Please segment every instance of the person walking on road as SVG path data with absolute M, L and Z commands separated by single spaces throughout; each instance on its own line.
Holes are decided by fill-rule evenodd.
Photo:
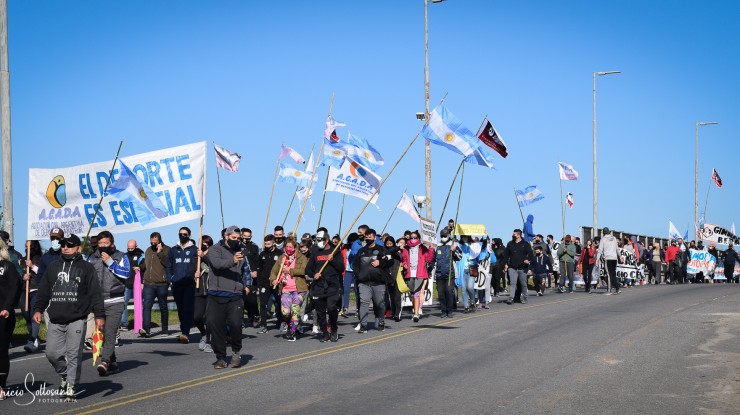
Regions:
M 527 281 L 527 270 L 533 258 L 533 253 L 530 244 L 523 240 L 521 229 L 515 229 L 512 236 L 512 240 L 508 242 L 503 254 L 504 272 L 508 273 L 509 281 L 509 299 L 505 302 L 510 305 L 513 303 L 518 284 L 521 286 L 521 303 L 526 305 L 528 296 Z
M 208 353 L 212 353 L 211 339 L 209 327 L 207 323 L 207 308 L 210 268 L 206 262 L 201 260 L 198 286 L 196 289 L 193 307 L 194 311 L 193 323 L 200 333 L 201 336 L 198 347 L 199 350 Z M 213 245 L 213 239 L 208 235 L 203 235 L 200 249 L 203 254 L 207 254 L 208 249 Z
M 168 253 L 166 267 L 167 279 L 171 282 L 173 296 L 177 306 L 177 310 L 181 328 L 181 333 L 178 337 L 178 341 L 182 344 L 188 344 L 189 340 L 190 330 L 193 325 L 195 290 L 195 274 L 197 266 L 197 248 L 194 241 L 190 238 L 191 232 L 189 228 L 185 227 L 181 227 L 178 232 L 179 243 L 171 248 Z
M 402 266 L 405 272 L 405 278 L 408 286 L 411 291 L 413 298 L 412 302 L 413 306 L 413 321 L 418 323 L 420 316 L 420 307 L 424 300 L 424 292 L 423 288 L 428 277 L 427 264 L 433 260 L 434 252 L 425 245 L 421 244 L 420 235 L 418 231 L 412 231 L 405 248 L 402 253 Z
M 166 276 L 166 269 L 167 259 L 170 248 L 162 242 L 160 232 L 153 232 L 150 236 L 150 247 L 145 251 L 143 283 L 144 283 L 142 303 L 143 303 L 143 326 L 139 331 L 140 336 L 146 338 L 151 337 L 151 314 L 155 299 L 158 301 L 161 321 L 161 331 L 162 335 L 167 336 L 168 332 L 168 321 L 169 313 L 167 300 L 168 290 L 168 282 Z
M 608 227 L 604 227 L 602 231 L 603 235 L 601 239 L 597 253 L 597 258 L 606 260 L 606 275 L 610 282 L 612 287 L 615 291 L 615 295 L 620 293 L 620 282 L 616 272 L 618 253 L 618 239 L 612 235 Z
M 371 300 L 377 323 L 376 330 L 385 331 L 385 302 L 386 282 L 388 278 L 388 269 L 392 264 L 390 257 L 388 257 L 384 246 L 376 242 L 376 231 L 371 228 L 365 231 L 365 245 L 356 253 L 352 266 L 359 284 L 360 302 L 360 326 L 358 333 L 363 334 L 367 332 L 367 319 Z
M 338 250 L 335 254 L 331 254 L 335 247 L 331 244 L 328 231 L 322 229 L 316 233 L 316 244 L 306 267 L 306 275 L 314 278 L 309 291 L 317 314 L 317 320 L 321 342 L 331 341 L 338 342 L 338 319 L 339 311 L 336 305 L 342 290 L 342 274 L 345 268 L 344 260 Z
M 16 321 L 15 316 L 15 309 L 20 288 L 20 277 L 14 264 L 11 263 L 7 245 L 4 241 L 0 240 L 0 400 L 5 400 L 5 392 L 10 365 L 9 352 L 9 348 Z M 40 324 L 40 319 L 34 320 L 37 325 Z
M 559 292 L 562 293 L 566 292 L 564 285 L 567 277 L 568 283 L 568 292 L 573 293 L 575 288 L 574 279 L 574 259 L 576 255 L 576 248 L 571 239 L 571 235 L 566 235 L 557 251 L 558 258 L 560 262 L 561 277 L 559 287 Z
M 301 317 L 300 313 L 302 305 L 306 298 L 308 287 L 305 276 L 305 271 L 308 259 L 298 250 L 296 240 L 289 237 L 285 242 L 284 253 L 273 266 L 270 275 L 270 281 L 273 289 L 280 291 L 281 307 L 281 312 L 284 322 L 289 325 L 284 337 L 289 341 L 295 341 L 299 326 Z

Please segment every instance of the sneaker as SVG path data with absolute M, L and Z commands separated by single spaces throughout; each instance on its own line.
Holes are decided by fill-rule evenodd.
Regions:
M 296 337 L 294 332 L 290 331 L 289 331 L 285 334 L 285 338 L 290 342 L 292 342 L 296 341 Z
M 362 327 L 361 324 L 358 323 L 354 328 L 355 331 L 359 331 L 361 328 Z
M 140 328 L 138 332 L 139 336 L 143 338 L 149 338 L 151 337 L 151 333 L 143 328 Z
M 508 299 L 507 301 L 506 299 L 506 304 L 511 305 L 512 305 L 513 302 L 512 299 Z
M 542 291 L 537 291 L 537 296 L 542 296 L 543 295 Z
M 72 385 L 67 385 L 65 393 L 65 402 L 76 402 L 76 393 Z
M 84 349 L 87 350 L 92 350 L 92 340 L 90 339 L 86 339 L 84 343 Z
M 103 361 L 102 361 L 98 364 L 97 369 L 99 376 L 106 376 L 108 371 L 109 365 L 107 362 Z
M 377 330 L 383 332 L 381 331 L 385 331 L 385 323 L 379 323 L 377 326 Z
M 120 336 L 120 332 L 117 332 L 116 334 L 114 347 L 120 347 L 121 343 Z
M 521 304 L 527 304 L 527 300 L 523 299 L 519 302 L 521 302 Z
M 117 373 L 119 369 L 117 363 L 115 362 L 111 362 L 109 365 L 108 370 L 108 374 L 112 374 Z
M 129 331 L 128 327 L 126 325 L 122 325 L 119 329 L 119 331 L 121 331 L 125 332 Z
M 413 322 L 416 323 L 420 320 L 418 319 L 420 318 L 418 314 L 415 314 L 412 319 Z
M 180 334 L 178 337 L 178 342 L 182 344 L 188 344 L 189 342 L 189 337 L 184 334 Z
M 319 333 L 319 329 L 317 325 L 313 325 L 312 330 L 312 334 L 317 334 Z
M 258 334 L 265 334 L 269 332 L 267 331 L 269 331 L 267 327 L 263 327 L 262 329 L 258 331 Z
M 199 342 L 198 348 L 200 351 L 204 351 L 207 344 L 206 337 L 204 336 L 202 336 Z
M 228 367 L 228 365 L 226 362 L 226 361 L 220 359 L 214 364 L 214 368 L 217 369 L 224 369 Z
M 241 357 L 239 353 L 234 353 L 232 357 L 230 366 L 233 368 L 237 368 L 240 367 L 241 363 Z
M 320 339 L 318 340 L 323 343 L 330 340 L 330 333 L 326 331 L 322 333 Z
M 61 377 L 58 395 L 63 395 L 66 393 L 67 385 L 68 387 L 67 378 L 65 377 Z
M 339 316 L 344 317 L 342 318 L 347 318 L 348 316 L 346 308 L 343 308 L 339 314 Z
M 207 343 L 206 344 L 203 350 L 204 353 L 213 353 L 213 350 L 211 345 Z
M 309 314 L 307 313 L 305 313 L 302 317 L 301 319 L 304 323 L 308 321 L 309 318 Z
M 367 332 L 367 328 L 365 326 L 361 326 L 357 331 L 358 334 L 366 334 Z
M 466 314 L 470 313 L 470 311 L 468 307 L 465 307 L 463 313 Z
M 338 342 L 338 331 L 335 330 L 330 333 L 330 341 L 333 342 Z
M 288 325 L 284 322 L 280 324 L 280 328 L 279 328 L 281 332 L 286 333 L 288 330 Z
M 34 339 L 32 342 L 30 339 L 24 347 L 24 350 L 29 353 L 35 353 L 38 351 L 39 343 L 38 339 Z

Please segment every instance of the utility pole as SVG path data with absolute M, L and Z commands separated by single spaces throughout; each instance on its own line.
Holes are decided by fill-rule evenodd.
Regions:
M 429 106 L 430 96 L 429 66 L 428 43 L 428 0 L 424 0 L 424 43 L 425 55 L 424 78 L 425 117 L 425 121 L 428 121 L 430 116 L 430 110 Z M 431 146 L 429 141 L 425 139 L 425 185 L 426 207 L 426 219 L 431 220 L 432 218 L 432 196 L 431 153 Z
M 12 172 L 12 156 L 10 114 L 10 89 L 8 55 L 7 0 L 0 0 L 0 115 L 2 146 L 2 163 L 3 209 L 3 227 L 9 234 L 11 240 L 14 240 L 13 227 L 14 222 L 13 211 Z

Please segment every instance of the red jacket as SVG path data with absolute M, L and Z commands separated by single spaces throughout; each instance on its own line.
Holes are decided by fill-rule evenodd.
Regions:
M 424 245 L 420 243 L 418 253 L 417 278 L 426 279 L 428 278 L 428 275 L 426 265 L 433 260 L 434 256 L 434 251 L 428 248 Z M 409 251 L 408 247 L 405 247 L 402 252 L 402 263 L 405 267 L 406 270 L 410 269 L 410 260 Z
M 668 247 L 665 253 L 665 262 L 668 263 L 672 262 L 676 257 L 676 255 L 680 253 L 680 248 L 677 246 L 673 246 L 673 245 Z
M 583 248 L 579 259 L 579 264 L 583 264 L 585 260 L 588 260 L 588 265 L 592 265 L 595 264 L 596 248 L 591 247 L 593 248 Z

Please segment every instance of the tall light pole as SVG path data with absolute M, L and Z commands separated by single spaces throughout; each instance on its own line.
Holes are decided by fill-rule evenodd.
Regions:
M 425 55 L 424 78 L 425 117 L 424 121 L 430 118 L 430 107 L 429 109 L 430 95 L 429 66 L 428 45 L 428 6 L 429 0 L 424 0 L 424 43 Z M 431 195 L 432 191 L 431 160 L 431 147 L 430 142 L 425 140 L 425 185 L 426 207 L 426 219 L 432 220 L 432 199 Z M 430 0 L 434 3 L 439 3 L 445 0 Z
M 0 0 L 0 115 L 2 147 L 2 170 L 3 208 L 4 228 L 9 234 L 12 241 L 14 239 L 13 226 L 14 222 L 13 209 L 12 174 L 11 151 L 12 151 L 11 140 L 10 109 L 10 88 L 8 54 L 7 0 Z
M 597 185 L 598 181 L 597 170 L 597 150 L 596 105 L 596 80 L 597 76 L 601 76 L 621 73 L 621 71 L 607 71 L 605 72 L 593 72 L 593 151 L 593 234 L 596 235 L 598 227 L 598 189 Z
M 694 219 L 695 227 L 698 227 L 698 188 L 699 184 L 698 163 L 699 139 L 699 126 L 714 125 L 718 124 L 718 122 L 696 122 L 695 131 L 695 200 Z

